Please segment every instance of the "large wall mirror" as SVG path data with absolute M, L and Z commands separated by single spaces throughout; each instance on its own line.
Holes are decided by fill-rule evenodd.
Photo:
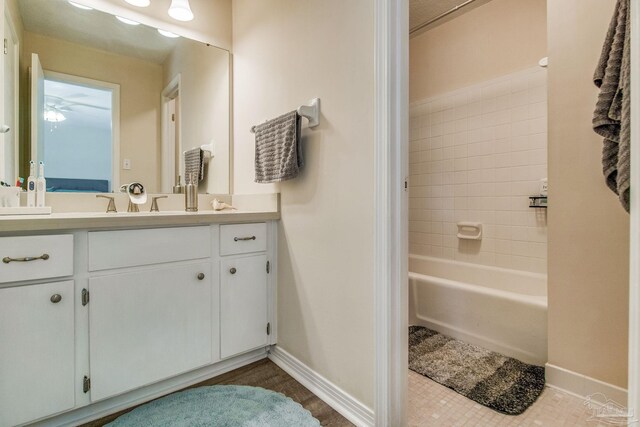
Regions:
M 93 9 L 83 8 L 66 0 L 15 0 L 13 14 L 5 13 L 5 37 L 7 41 L 4 69 L 4 115 L 10 130 L 3 135 L 3 148 L 0 152 L 0 179 L 13 184 L 18 176 L 27 176 L 29 160 L 44 161 L 48 189 L 52 191 L 112 192 L 118 190 L 120 185 L 136 181 L 143 183 L 149 192 L 170 192 L 179 174 L 184 185 L 184 151 L 198 147 L 205 147 L 206 168 L 200 187 L 200 192 L 229 193 L 230 95 L 230 55 L 228 51 Z

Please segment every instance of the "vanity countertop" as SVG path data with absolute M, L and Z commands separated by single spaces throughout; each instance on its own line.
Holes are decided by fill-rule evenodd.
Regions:
M 201 209 L 197 212 L 186 212 L 182 210 L 169 210 L 158 212 L 143 211 L 135 213 L 120 212 L 114 213 L 91 211 L 81 211 L 65 212 L 54 208 L 54 213 L 47 215 L 8 215 L 0 216 L 0 233 L 18 233 L 36 231 L 95 230 L 200 225 L 220 223 L 235 223 L 256 222 L 280 219 L 279 198 L 278 194 L 270 195 L 256 195 L 230 196 L 228 201 L 238 208 L 237 210 L 226 209 L 221 211 L 215 211 L 206 203 L 200 203 Z M 86 199 L 92 201 L 95 197 Z

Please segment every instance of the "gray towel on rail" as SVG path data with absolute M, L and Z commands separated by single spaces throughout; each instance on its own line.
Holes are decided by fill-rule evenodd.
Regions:
M 601 56 L 594 75 L 594 82 L 600 90 L 593 118 L 593 127 L 595 132 L 604 137 L 604 142 L 602 154 L 603 172 L 608 186 L 617 194 L 625 210 L 629 213 L 630 175 L 630 14 L 630 0 L 617 0 L 615 11 L 609 27 Z
M 195 148 L 185 151 L 184 155 L 185 169 L 185 183 L 189 183 L 192 175 L 197 175 L 198 179 L 198 182 L 202 180 L 204 176 L 204 154 L 201 148 Z
M 301 136 L 301 118 L 296 111 L 293 111 L 254 127 L 255 137 L 255 183 L 267 183 L 278 182 L 294 178 L 299 174 L 300 169 L 303 165 L 303 159 L 300 146 Z

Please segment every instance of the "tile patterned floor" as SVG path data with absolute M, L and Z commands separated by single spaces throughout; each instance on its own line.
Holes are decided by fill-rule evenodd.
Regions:
M 415 427 L 420 426 L 473 427 L 521 426 L 526 427 L 549 426 L 553 427 L 568 426 L 605 427 L 605 425 L 589 419 L 592 414 L 583 404 L 583 399 L 547 387 L 537 401 L 524 413 L 518 416 L 503 415 L 476 403 L 437 383 L 413 371 L 409 371 L 409 427 Z

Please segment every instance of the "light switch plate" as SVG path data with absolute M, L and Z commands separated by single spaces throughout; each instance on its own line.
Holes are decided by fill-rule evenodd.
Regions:
M 123 169 L 126 170 L 130 170 L 131 168 L 131 160 L 126 158 L 124 159 L 123 160 Z

